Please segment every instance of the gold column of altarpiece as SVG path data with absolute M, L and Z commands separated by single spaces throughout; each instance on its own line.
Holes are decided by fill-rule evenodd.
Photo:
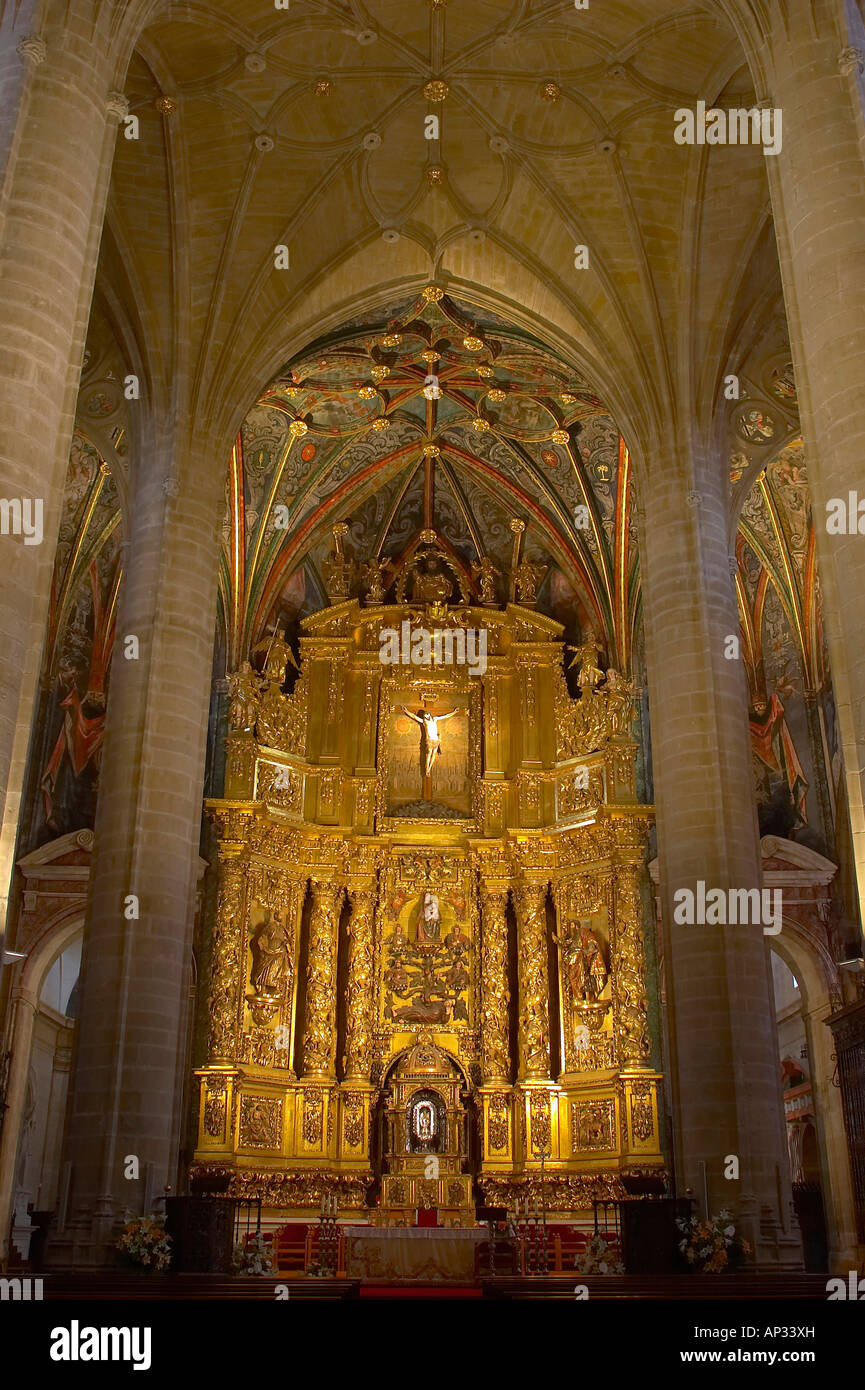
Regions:
M 300 673 L 291 695 L 282 693 L 279 660 L 233 680 L 225 798 L 207 802 L 219 846 L 206 1064 L 199 1068 L 200 1112 L 196 1167 L 230 1173 L 230 1191 L 283 1210 L 315 1208 L 325 1192 L 339 1194 L 342 1209 L 362 1208 L 373 1176 L 371 1153 L 379 1098 L 385 1087 L 389 1132 L 398 1149 L 404 1133 L 394 1099 L 430 1092 L 447 1128 L 438 1189 L 420 1160 L 392 1154 L 384 1170 L 382 1217 L 426 1199 L 461 1221 L 472 1219 L 467 1136 L 470 1113 L 478 1118 L 477 1178 L 489 1203 L 537 1196 L 543 1156 L 546 1206 L 564 1212 L 586 1211 L 592 1198 L 620 1195 L 622 1174 L 661 1168 L 657 1102 L 659 1075 L 649 1065 L 641 886 L 649 808 L 635 801 L 632 688 L 615 673 L 588 668 L 576 699 L 567 692 L 561 625 L 522 606 L 437 608 L 434 617 L 404 604 L 385 607 L 340 602 L 305 620 Z M 428 628 L 486 630 L 488 668 L 480 675 L 445 660 L 424 667 L 381 663 L 382 632 L 424 620 Z

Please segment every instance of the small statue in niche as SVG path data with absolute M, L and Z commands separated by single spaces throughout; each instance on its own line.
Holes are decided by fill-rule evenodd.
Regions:
M 596 935 L 586 923 L 568 922 L 567 930 L 564 936 L 554 938 L 560 947 L 574 1001 L 591 1002 L 597 1001 L 607 982 L 608 974 L 600 944 Z
M 604 673 L 599 664 L 601 648 L 592 627 L 588 627 L 583 643 L 579 647 L 568 646 L 568 650 L 574 652 L 574 656 L 568 667 L 570 669 L 579 664 L 580 668 L 577 678 L 577 684 L 582 692 L 594 693 L 598 685 L 603 679 Z
M 482 556 L 479 561 L 472 563 L 472 572 L 475 578 L 480 578 L 481 603 L 486 606 L 492 606 L 496 605 L 495 588 L 495 576 L 500 575 L 499 571 L 488 556 Z
M 228 677 L 229 695 L 229 720 L 231 728 L 246 731 L 254 727 L 257 716 L 261 684 L 248 659 L 233 673 Z
M 439 941 L 441 929 L 441 917 L 438 896 L 433 892 L 425 891 L 423 896 L 421 912 L 417 927 L 417 941 L 422 942 Z
M 537 589 L 547 572 L 548 566 L 534 564 L 523 558 L 514 570 L 512 576 L 515 585 L 517 602 L 523 606 L 528 607 L 534 606 L 537 596 Z
M 257 998 L 273 998 L 278 997 L 282 982 L 292 969 L 289 951 L 289 934 L 279 914 L 269 912 L 250 943 L 252 962 L 250 983 Z

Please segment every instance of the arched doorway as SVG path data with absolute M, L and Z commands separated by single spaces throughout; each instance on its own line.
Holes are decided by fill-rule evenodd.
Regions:
M 0 1154 L 2 1158 L 4 1195 L 8 1202 L 9 1263 L 28 1262 L 33 1269 L 41 1268 L 41 1253 L 50 1223 L 65 1202 L 66 1176 L 61 1166 L 68 1082 L 74 1041 L 84 924 L 79 915 L 51 930 L 27 960 L 21 982 L 13 988 L 7 1049 L 6 1109 Z
M 836 1083 L 833 1035 L 826 1023 L 841 1005 L 841 985 L 826 930 L 829 904 L 829 885 L 836 871 L 834 864 L 802 844 L 770 835 L 762 838 L 764 881 L 782 888 L 784 907 L 782 930 L 769 941 L 778 1039 L 777 1063 L 784 1110 L 793 1194 L 802 1234 L 806 1266 L 814 1270 L 844 1271 L 855 1262 L 855 1218 L 848 1149 L 839 1090 Z

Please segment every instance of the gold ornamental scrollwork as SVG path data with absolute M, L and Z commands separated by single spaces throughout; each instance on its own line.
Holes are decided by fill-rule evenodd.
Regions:
M 510 1057 L 508 1027 L 508 1008 L 510 993 L 507 985 L 508 969 L 508 951 L 506 914 L 507 890 L 488 890 L 482 894 L 482 959 L 481 1052 L 483 1077 L 486 1084 L 507 1080 L 510 1069 Z
M 519 1012 L 519 1047 L 520 1077 L 550 1079 L 550 1043 L 548 965 L 546 926 L 546 884 L 525 884 L 515 891 L 518 928 Z
M 352 889 L 349 894 L 351 915 L 348 926 L 349 950 L 346 1001 L 346 1052 L 344 1065 L 346 1079 L 368 1081 L 373 1055 L 374 998 L 373 979 L 374 924 L 377 895 L 376 888 L 370 887 L 362 889 Z
M 209 1006 L 208 1059 L 212 1061 L 231 1061 L 235 1059 L 240 1031 L 238 1024 L 239 998 L 242 982 L 241 961 L 240 957 L 244 908 L 244 883 L 247 866 L 246 859 L 222 850 L 220 854 L 216 919 L 210 981 Z
M 345 1093 L 344 1098 L 343 1123 L 343 1133 L 346 1146 L 352 1148 L 359 1148 L 363 1140 L 364 1103 L 362 1094 L 354 1093 Z
M 488 1129 L 488 1146 L 491 1153 L 504 1151 L 508 1149 L 509 1129 L 509 1107 L 508 1098 L 502 1094 L 496 1094 L 491 1097 L 489 1108 Z
M 619 871 L 615 885 L 615 921 L 613 982 L 614 1024 L 619 1059 L 627 1065 L 645 1065 L 650 1051 L 650 1041 L 648 1028 L 644 946 L 640 884 L 641 868 L 630 864 Z
M 332 1076 L 334 1072 L 336 1042 L 335 1029 L 335 962 L 338 921 L 344 890 L 340 886 L 312 881 L 312 911 L 310 916 L 306 992 L 306 1027 L 303 1040 L 303 1066 L 305 1076 Z

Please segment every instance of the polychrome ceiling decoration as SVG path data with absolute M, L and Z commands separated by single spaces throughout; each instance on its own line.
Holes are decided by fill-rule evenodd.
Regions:
M 419 545 L 422 532 L 434 531 L 475 599 L 480 594 L 473 566 L 486 557 L 495 564 L 498 602 L 513 599 L 514 521 L 523 522 L 521 557 L 548 567 L 537 605 L 577 632 L 589 623 L 605 636 L 611 660 L 627 671 L 639 601 L 639 570 L 629 514 L 631 467 L 626 449 L 602 401 L 579 375 L 544 345 L 496 317 L 450 298 L 441 286 L 428 285 L 418 297 L 375 319 L 351 324 L 294 359 L 248 414 L 234 447 L 228 484 L 220 590 L 230 670 L 276 621 L 327 602 L 323 578 L 336 524 L 346 524 L 346 552 L 356 564 L 355 594 L 363 593 L 361 571 L 370 561 L 391 562 L 385 596 L 392 602 L 393 571 Z
M 772 594 L 780 605 L 789 630 L 791 654 L 803 677 L 805 690 L 819 691 L 826 675 L 814 530 L 805 459 L 801 440 L 788 445 L 760 472 L 744 503 L 739 521 L 736 551 L 738 560 L 737 583 L 744 652 L 748 672 L 752 704 L 759 708 L 767 699 L 764 654 L 767 604 Z

